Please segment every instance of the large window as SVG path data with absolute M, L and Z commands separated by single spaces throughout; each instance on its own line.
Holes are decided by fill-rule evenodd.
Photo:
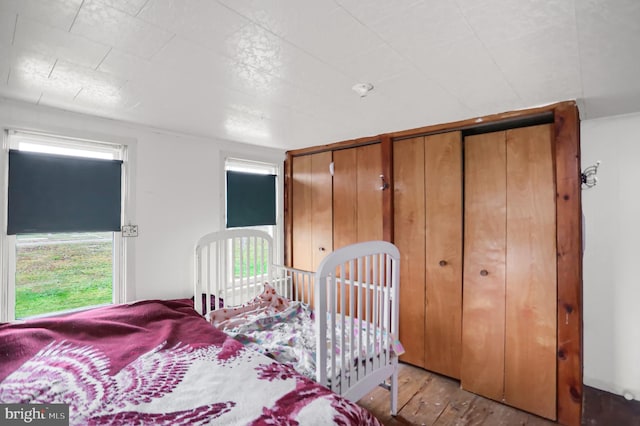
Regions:
M 2 278 L 2 320 L 10 320 L 63 312 L 124 301 L 121 271 L 122 245 L 120 230 L 122 218 L 123 178 L 122 163 L 126 150 L 126 146 L 21 132 L 9 132 L 3 159 L 9 167 L 5 200 L 7 208 L 6 227 L 2 246 L 7 266 Z

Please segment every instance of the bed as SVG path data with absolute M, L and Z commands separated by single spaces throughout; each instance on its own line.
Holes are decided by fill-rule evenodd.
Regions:
M 97 308 L 77 313 L 12 323 L 0 324 L 0 403 L 69 404 L 70 425 L 107 424 L 199 425 L 210 424 L 239 425 L 315 424 L 380 425 L 370 413 L 288 367 L 250 349 L 213 327 L 195 310 L 192 300 L 154 300 Z
M 382 241 L 370 241 L 347 246 L 328 254 L 315 271 L 306 271 L 274 264 L 273 241 L 268 234 L 257 230 L 235 229 L 207 234 L 198 241 L 195 251 L 195 307 L 217 328 L 224 331 L 249 347 L 293 368 L 300 373 L 352 401 L 357 401 L 380 384 L 390 390 L 390 413 L 395 416 L 397 412 L 398 373 L 398 356 L 402 354 L 402 347 L 397 340 L 399 299 L 399 251 L 393 244 Z

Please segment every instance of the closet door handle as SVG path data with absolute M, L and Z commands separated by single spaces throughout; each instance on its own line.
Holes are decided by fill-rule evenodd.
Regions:
M 447 261 L 446 260 L 442 260 L 440 261 L 439 262 L 439 266 L 443 267 L 447 265 Z
M 317 249 L 321 252 L 324 252 L 326 249 L 324 247 L 320 247 Z
M 484 269 L 480 271 L 480 275 L 483 276 L 487 276 L 489 274 L 487 270 Z

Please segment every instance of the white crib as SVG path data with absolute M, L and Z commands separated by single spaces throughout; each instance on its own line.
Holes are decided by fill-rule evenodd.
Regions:
M 198 240 L 195 250 L 195 309 L 202 314 L 213 310 L 241 305 L 261 293 L 265 282 L 270 283 L 279 294 L 291 300 L 310 304 L 314 310 L 316 337 L 316 381 L 352 401 L 357 401 L 378 385 L 382 385 L 390 389 L 391 415 L 397 415 L 398 359 L 393 349 L 398 332 L 399 286 L 399 251 L 393 244 L 382 241 L 372 241 L 354 244 L 337 250 L 326 256 L 315 273 L 273 264 L 273 241 L 267 233 L 255 230 L 236 229 L 209 233 Z M 336 329 L 349 331 L 338 336 Z M 353 330 L 367 330 L 354 336 Z

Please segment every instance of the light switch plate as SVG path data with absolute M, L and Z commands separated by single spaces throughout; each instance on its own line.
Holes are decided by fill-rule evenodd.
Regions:
M 138 235 L 138 226 L 136 225 L 125 225 L 123 226 L 122 227 L 122 237 L 137 237 Z

